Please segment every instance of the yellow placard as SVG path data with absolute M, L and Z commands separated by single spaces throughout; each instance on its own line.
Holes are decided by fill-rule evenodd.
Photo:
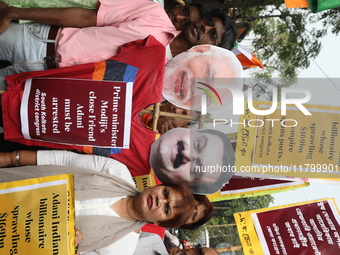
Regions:
M 133 179 L 135 183 L 136 187 L 142 191 L 146 188 L 149 187 L 157 185 L 155 178 L 156 178 L 154 173 L 151 169 L 150 174 L 146 175 L 137 176 L 133 177 Z
M 68 175 L 64 175 L 52 176 L 25 180 L 5 183 L 0 183 L 0 201 L 1 205 L 0 212 L 0 254 L 32 254 L 36 255 L 59 254 L 75 254 L 74 240 L 75 236 L 74 221 L 74 192 L 73 175 Z
M 241 116 L 239 122 L 246 125 L 239 125 L 238 136 L 236 151 L 236 170 L 242 173 L 263 174 L 264 179 L 267 175 L 290 176 L 302 178 L 336 178 L 340 177 L 340 137 L 339 129 L 340 117 L 340 107 L 336 107 L 313 105 L 303 105 L 309 110 L 312 115 L 305 115 L 296 107 L 287 107 L 286 115 L 282 116 L 280 105 L 271 115 L 256 115 L 252 113 L 247 108 L 245 115 Z M 271 103 L 258 101 L 253 101 L 255 109 L 265 110 L 271 107 Z

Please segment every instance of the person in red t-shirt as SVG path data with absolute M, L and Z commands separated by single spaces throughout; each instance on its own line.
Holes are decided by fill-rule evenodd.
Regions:
M 65 149 L 75 149 L 99 155 L 108 156 L 116 159 L 127 166 L 133 176 L 144 175 L 150 173 L 149 155 L 153 163 L 152 157 L 154 153 L 150 153 L 151 144 L 155 141 L 156 133 L 142 126 L 140 122 L 139 113 L 149 105 L 161 101 L 163 80 L 164 47 L 151 36 L 147 39 L 134 42 L 122 46 L 119 54 L 106 61 L 75 66 L 62 69 L 57 69 L 37 72 L 23 73 L 6 77 L 9 84 L 9 92 L 3 94 L 3 111 L 5 135 L 5 139 L 24 143 L 28 145 L 34 145 Z M 24 81 L 30 78 L 43 76 L 48 77 L 62 77 L 90 79 L 94 77 L 106 80 L 113 80 L 134 81 L 130 145 L 130 149 L 122 149 L 112 148 L 108 149 L 59 144 L 23 139 L 20 128 L 20 102 Z M 201 176 L 190 167 L 204 162 L 192 156 L 192 164 L 188 163 L 187 155 L 183 154 L 191 148 L 178 140 L 173 147 L 174 150 L 168 159 L 171 163 L 156 164 L 155 172 L 163 181 L 169 180 L 172 176 L 176 176 L 198 193 L 214 193 L 231 177 L 232 173 L 215 173 L 207 178 L 202 178 L 204 171 L 199 171 Z M 207 164 L 222 164 L 227 166 L 234 164 L 234 153 L 227 148 L 231 148 L 229 140 L 225 142 L 214 134 L 204 135 L 203 131 L 198 132 L 178 129 L 180 133 L 190 138 L 190 134 L 202 137 L 211 137 L 207 140 L 214 140 L 221 145 L 215 147 L 227 152 L 224 154 L 216 153 Z M 218 58 L 219 63 L 233 64 L 234 55 L 209 57 L 209 53 L 215 46 L 195 46 L 187 55 L 193 55 L 196 63 L 201 59 L 197 52 L 206 52 L 202 56 L 204 65 L 208 66 L 217 67 L 214 61 Z M 213 72 L 216 77 L 222 76 L 226 69 L 220 67 Z M 198 152 L 197 146 L 203 146 L 200 141 L 195 144 L 189 144 Z M 190 65 L 184 69 L 186 73 L 195 72 Z M 228 69 L 237 70 L 238 65 L 229 65 Z M 159 143 L 167 137 L 172 137 L 174 132 L 155 143 Z M 168 174 L 160 169 L 168 170 Z M 224 155 L 229 161 L 223 160 Z M 202 185 L 207 179 L 207 185 Z M 201 137 L 198 141 L 206 139 Z M 218 181 L 216 186 L 212 183 Z M 100 78 L 97 73 L 102 74 Z M 169 87 L 166 88 L 169 93 Z

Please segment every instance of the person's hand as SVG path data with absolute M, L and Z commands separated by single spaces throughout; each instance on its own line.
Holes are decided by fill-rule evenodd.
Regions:
M 76 229 L 75 243 L 75 247 L 77 247 L 80 243 L 82 239 L 82 232 L 78 229 Z M 80 250 L 78 248 L 77 251 L 76 255 L 79 255 L 80 254 Z
M 76 233 L 74 234 L 76 234 L 75 239 L 75 246 L 79 245 L 82 239 L 82 235 L 83 236 L 81 231 L 78 229 L 76 229 Z
M 15 162 L 15 152 L 6 152 L 4 153 L 0 153 L 0 167 L 4 167 L 9 166 L 13 164 L 13 159 Z
M 163 117 L 160 117 L 157 123 L 157 129 L 160 134 L 163 134 L 169 130 L 175 128 L 179 127 L 178 126 L 175 120 L 171 118 L 162 116 Z
M 167 248 L 168 253 L 171 255 L 175 255 L 182 250 L 178 247 L 169 247 L 171 248 Z
M 11 21 L 11 18 L 9 16 L 9 6 L 7 4 L 0 0 L 0 34 L 4 32 L 9 26 Z

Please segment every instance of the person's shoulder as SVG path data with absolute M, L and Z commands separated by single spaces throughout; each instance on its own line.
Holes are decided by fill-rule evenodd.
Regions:
M 149 0 L 155 2 L 159 4 L 160 4 L 161 7 L 164 8 L 164 0 Z
M 118 54 L 110 59 L 116 60 L 133 66 L 139 68 L 157 70 L 163 70 L 165 61 L 165 46 L 161 43 L 153 36 L 149 35 L 147 38 L 134 41 L 120 46 L 120 50 Z M 149 61 L 145 61 L 146 58 Z

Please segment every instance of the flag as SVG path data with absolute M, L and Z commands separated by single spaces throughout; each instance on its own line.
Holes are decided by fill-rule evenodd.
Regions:
M 255 67 L 260 66 L 258 67 L 264 68 L 264 66 L 261 61 L 252 54 L 248 49 L 244 47 L 240 44 L 236 42 L 235 41 L 233 50 L 232 51 L 236 56 L 241 63 L 244 69 Z
M 287 8 L 298 8 L 309 7 L 308 1 L 306 0 L 286 0 L 284 1 Z
M 340 0 L 308 0 L 308 2 L 309 6 L 313 13 L 315 13 L 326 10 L 335 8 L 340 7 Z

